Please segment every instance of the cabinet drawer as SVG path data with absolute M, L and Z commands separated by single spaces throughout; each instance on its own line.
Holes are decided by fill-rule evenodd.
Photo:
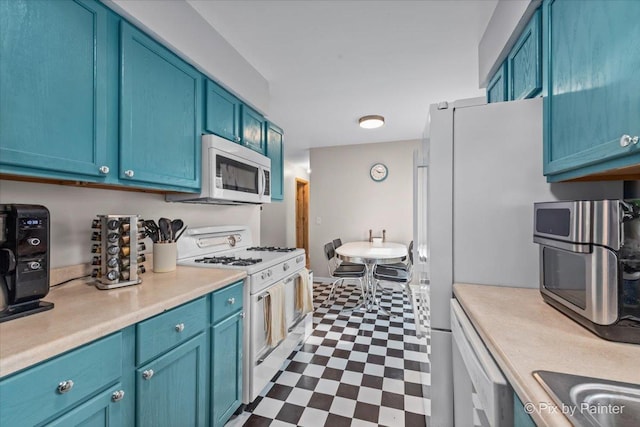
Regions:
M 33 426 L 62 411 L 69 408 L 112 383 L 116 382 L 121 376 L 123 351 L 121 332 L 108 337 L 36 366 L 0 382 L 0 426 Z M 65 380 L 69 386 L 65 391 L 62 384 Z
M 243 281 L 242 281 L 217 291 L 212 294 L 212 323 L 215 324 L 228 316 L 241 310 L 243 306 Z
M 136 325 L 136 358 L 137 366 L 177 345 L 203 330 L 207 327 L 207 315 L 206 298 L 204 297 L 141 322 Z

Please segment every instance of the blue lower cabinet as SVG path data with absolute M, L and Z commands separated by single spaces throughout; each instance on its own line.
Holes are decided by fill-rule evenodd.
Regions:
M 243 327 L 244 311 L 243 298 L 244 282 L 241 281 L 211 293 L 211 316 L 212 320 L 211 337 L 211 426 L 216 427 L 222 427 L 226 422 L 240 406 L 242 402 L 243 336 Z
M 0 379 L 0 426 L 22 427 L 43 426 L 133 426 L 142 427 L 223 426 L 242 403 L 243 320 L 243 281 L 217 290 L 208 297 L 200 298 L 131 326 L 111 335 L 4 378 Z
M 91 397 L 106 389 L 112 390 L 111 384 L 117 383 L 122 375 L 122 336 L 120 332 L 79 348 L 8 377 L 0 381 L 0 425 L 16 427 L 21 426 L 33 426 L 63 415 Z
M 207 410 L 207 387 L 208 357 L 206 335 L 202 333 L 136 370 L 136 426 L 162 427 L 189 426 L 205 426 Z
M 47 427 L 70 427 L 74 426 L 91 427 L 119 427 L 125 425 L 123 417 L 123 403 L 124 399 L 133 399 L 123 389 L 121 384 L 119 383 L 90 400 L 50 423 L 46 424 Z
M 536 425 L 530 415 L 525 410 L 524 406 L 522 402 L 519 398 L 515 392 L 514 394 L 513 404 L 514 406 L 513 410 L 514 418 L 514 427 L 535 427 Z
M 211 400 L 212 420 L 211 424 L 215 427 L 222 427 L 226 422 L 241 405 L 242 397 L 242 369 L 243 312 L 236 314 L 213 326 L 212 331 L 211 357 L 212 375 L 212 391 Z

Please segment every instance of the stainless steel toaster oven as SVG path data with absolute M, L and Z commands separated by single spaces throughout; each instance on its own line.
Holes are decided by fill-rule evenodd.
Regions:
M 635 343 L 640 343 L 640 200 L 630 200 L 565 201 L 534 203 L 534 242 L 540 244 L 540 291 L 545 301 L 598 335 L 608 340 Z

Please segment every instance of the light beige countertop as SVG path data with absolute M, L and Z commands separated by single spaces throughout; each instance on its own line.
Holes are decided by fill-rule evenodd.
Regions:
M 56 304 L 52 310 L 0 323 L 0 378 L 119 330 L 245 278 L 247 273 L 241 271 L 177 266 L 176 271 L 165 273 L 144 273 L 142 284 L 109 290 L 98 290 L 84 278 L 52 289 L 43 300 Z
M 524 404 L 531 401 L 538 409 L 547 404 L 552 407 L 554 402 L 532 375 L 533 370 L 546 370 L 632 383 L 640 384 L 640 345 L 610 342 L 598 337 L 544 302 L 538 289 L 527 289 L 467 284 L 454 284 L 454 294 L 508 380 Z M 533 412 L 532 416 L 536 424 L 550 426 L 570 426 L 568 419 L 560 413 L 552 413 L 550 409 Z

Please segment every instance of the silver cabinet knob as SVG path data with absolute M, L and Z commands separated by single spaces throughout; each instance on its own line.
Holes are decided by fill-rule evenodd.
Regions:
M 132 170 L 125 170 L 124 175 L 129 178 L 130 178 L 134 176 L 134 171 Z
M 177 332 L 183 332 L 185 327 L 184 323 L 180 323 L 175 326 L 176 333 Z
M 125 394 L 126 393 L 122 390 L 117 390 L 119 391 L 116 391 L 112 394 L 111 399 L 113 402 L 117 402 L 123 399 Z
M 75 383 L 71 380 L 65 380 L 67 381 L 63 381 L 58 384 L 57 389 L 58 393 L 63 394 L 68 392 L 73 388 L 74 384 Z
M 240 318 L 244 319 L 245 317 L 245 312 L 242 312 L 239 314 Z
M 638 136 L 632 136 L 625 134 L 626 135 L 622 135 L 619 142 L 621 147 L 626 147 L 630 145 L 630 144 L 634 144 L 634 145 L 638 143 L 640 139 Z
M 234 141 L 236 142 L 240 142 L 241 140 L 241 138 L 237 136 L 235 138 L 234 136 Z
M 108 166 L 104 165 L 99 167 L 99 172 L 104 175 L 108 174 L 110 172 L 110 168 Z
M 151 379 L 154 374 L 154 371 L 151 369 L 143 371 L 142 377 L 146 380 L 147 380 Z
M 233 298 L 229 298 L 228 301 L 228 303 L 231 305 L 235 304 L 235 298 L 231 297 Z

